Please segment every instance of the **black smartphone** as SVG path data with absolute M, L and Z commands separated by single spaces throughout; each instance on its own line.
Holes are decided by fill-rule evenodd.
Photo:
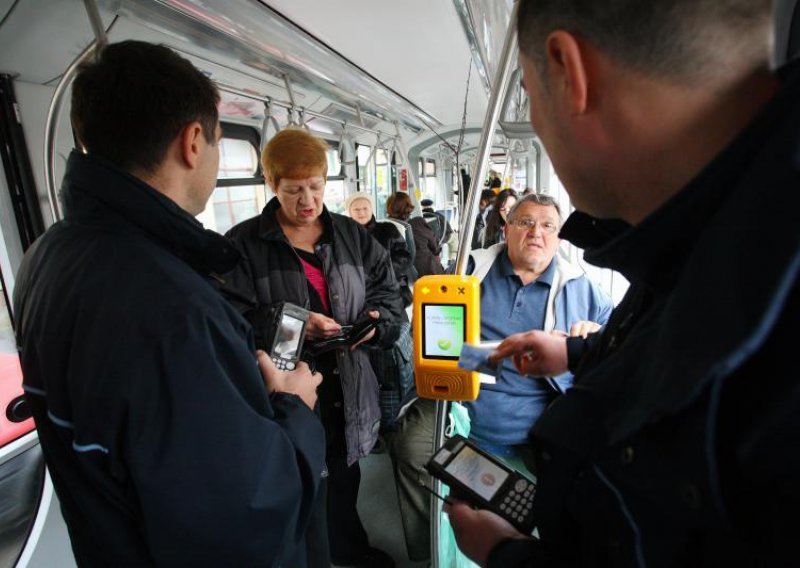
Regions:
M 533 499 L 536 487 L 534 482 L 525 476 L 479 448 L 464 437 L 456 435 L 446 441 L 431 458 L 425 467 L 430 474 L 449 486 L 454 497 L 463 500 L 480 509 L 486 509 L 491 511 L 505 519 L 521 532 L 527 535 L 531 533 L 535 525 L 532 514 Z
M 275 312 L 274 327 L 274 332 L 269 352 L 270 356 L 277 367 L 282 370 L 291 370 L 295 369 L 301 353 L 305 332 L 305 328 L 309 318 L 309 311 L 290 303 L 281 303 Z

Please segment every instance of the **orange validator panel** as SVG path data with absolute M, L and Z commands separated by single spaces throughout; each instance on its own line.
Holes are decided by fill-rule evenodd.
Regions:
M 476 400 L 479 390 L 479 373 L 463 370 L 457 366 L 463 343 L 477 345 L 480 341 L 480 283 L 476 277 L 459 275 L 432 275 L 419 278 L 414 285 L 413 334 L 415 377 L 417 392 L 423 398 L 457 401 Z

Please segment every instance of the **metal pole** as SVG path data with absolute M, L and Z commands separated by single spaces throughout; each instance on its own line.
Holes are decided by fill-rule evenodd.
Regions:
M 92 27 L 95 38 L 101 48 L 108 44 L 105 29 L 96 4 L 94 0 L 84 0 L 85 7 Z
M 519 0 L 515 0 L 512 10 L 507 33 L 505 38 L 498 69 L 498 75 L 493 83 L 492 92 L 483 126 L 481 139 L 476 158 L 476 168 L 472 177 L 461 224 L 460 243 L 455 268 L 455 274 L 465 274 L 482 186 L 486 172 L 494 134 L 501 112 L 501 107 L 507 92 L 512 71 L 516 64 L 517 40 L 515 27 Z M 438 549 L 438 539 L 440 528 L 441 504 L 438 499 L 431 499 L 431 516 L 432 568 L 439 568 Z M 448 410 L 446 401 L 437 401 L 433 448 L 434 452 L 443 444 Z M 441 482 L 433 479 L 434 491 L 441 492 Z
M 56 190 L 55 169 L 55 149 L 58 119 L 60 115 L 64 95 L 75 76 L 79 65 L 90 58 L 101 45 L 95 39 L 67 68 L 56 87 L 47 115 L 44 145 L 45 159 L 45 177 L 51 214 L 54 224 L 62 218 Z
M 474 229 L 477 210 L 484 177 L 485 177 L 494 134 L 500 115 L 502 102 L 505 98 L 513 68 L 516 64 L 517 40 L 515 26 L 519 1 L 515 1 L 512 11 L 508 31 L 506 35 L 498 69 L 498 76 L 493 89 L 483 127 L 481 141 L 479 145 L 476 160 L 476 168 L 472 177 L 465 212 L 461 224 L 461 236 L 455 271 L 456 274 L 465 274 L 468 256 L 471 244 L 471 236 Z

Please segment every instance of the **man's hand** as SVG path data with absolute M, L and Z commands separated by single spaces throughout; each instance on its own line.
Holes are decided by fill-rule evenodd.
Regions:
M 353 351 L 361 344 L 366 342 L 370 340 L 374 337 L 377 330 L 376 328 L 373 328 L 365 337 L 350 347 L 350 350 Z M 376 320 L 380 318 L 380 311 L 369 311 L 368 314 L 371 318 Z
M 554 376 L 566 372 L 568 368 L 566 338 L 541 331 L 535 330 L 529 332 L 512 335 L 502 341 L 495 351 L 489 358 L 492 363 L 498 363 L 501 359 L 511 356 L 514 364 L 520 374 L 542 377 Z
M 593 333 L 599 330 L 602 326 L 595 322 L 582 320 L 574 323 L 570 328 L 569 334 L 571 337 L 575 337 L 579 336 L 585 339 L 589 333 Z
M 318 373 L 311 373 L 308 365 L 304 362 L 299 362 L 295 370 L 291 371 L 281 371 L 274 364 L 269 356 L 264 351 L 257 350 L 258 365 L 269 393 L 280 392 L 298 395 L 309 408 L 313 410 L 317 397 L 316 390 L 322 380 L 322 375 Z
M 481 566 L 486 566 L 489 554 L 500 542 L 508 538 L 526 538 L 509 523 L 494 513 L 484 510 L 474 510 L 464 503 L 453 499 L 453 505 L 445 504 L 444 511 L 448 514 L 459 549 L 471 559 Z
M 331 318 L 319 313 L 311 312 L 306 327 L 306 336 L 317 339 L 333 337 L 341 332 L 341 325 Z

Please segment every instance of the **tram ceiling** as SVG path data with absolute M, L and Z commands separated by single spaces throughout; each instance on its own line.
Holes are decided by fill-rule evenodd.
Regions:
M 438 119 L 264 4 L 243 0 L 210 3 L 197 0 L 98 0 L 103 27 L 112 29 L 109 33 L 110 42 L 133 38 L 165 43 L 187 56 L 203 69 L 209 69 L 213 77 L 236 75 L 257 84 L 254 91 L 264 93 L 264 85 L 280 89 L 285 76 L 297 92 L 298 106 L 303 106 L 324 97 L 326 105 L 332 102 L 361 112 L 364 117 L 392 124 L 396 122 L 414 132 L 442 125 Z M 0 70 L 17 75 L 19 80 L 42 84 L 55 84 L 68 65 L 93 39 L 92 29 L 80 0 L 18 0 L 9 6 L 2 0 L 0 14 L 4 14 L 0 31 Z M 37 23 L 33 31 L 28 24 L 31 20 Z M 286 98 L 286 91 L 281 89 L 282 98 Z
M 177 37 L 214 61 L 232 60 L 256 76 L 264 74 L 273 78 L 287 78 L 292 86 L 323 95 L 327 99 L 352 107 L 360 107 L 361 112 L 387 122 L 397 121 L 415 131 L 430 126 L 440 126 L 440 121 L 318 40 L 265 4 L 240 0 L 212 3 L 195 0 L 101 0 L 100 6 L 109 9 L 117 8 L 119 14 L 173 37 Z

